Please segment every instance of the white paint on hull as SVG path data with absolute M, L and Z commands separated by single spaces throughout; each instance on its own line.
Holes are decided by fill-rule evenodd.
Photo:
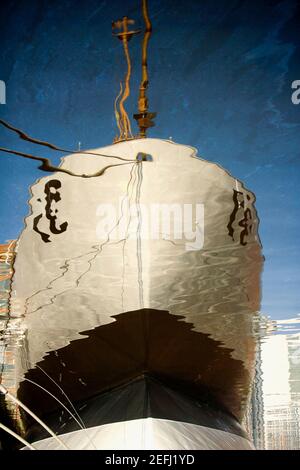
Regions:
M 88 179 L 78 178 L 62 173 L 57 173 L 41 178 L 32 188 L 31 213 L 26 219 L 26 226 L 19 239 L 11 294 L 11 313 L 13 317 L 24 316 L 24 326 L 27 330 L 27 349 L 25 361 L 33 367 L 48 351 L 58 349 L 81 337 L 80 332 L 115 321 L 113 315 L 142 308 L 169 310 L 171 314 L 183 316 L 183 321 L 191 322 L 195 330 L 208 334 L 231 349 L 234 358 L 243 360 L 249 370 L 253 361 L 254 345 L 251 339 L 253 328 L 253 313 L 259 310 L 259 278 L 261 263 L 259 242 L 257 236 L 257 219 L 253 206 L 254 196 L 218 165 L 195 157 L 194 148 L 156 139 L 139 139 L 94 150 L 98 153 L 132 159 L 140 152 L 151 154 L 154 162 L 143 162 L 140 203 L 147 205 L 153 203 L 176 204 L 205 204 L 204 249 L 197 251 L 186 251 L 186 240 L 141 240 L 140 253 L 138 257 L 136 240 L 127 240 L 125 244 L 118 239 L 102 247 L 103 241 L 99 241 L 96 234 L 98 205 L 108 203 L 117 207 L 126 194 L 132 168 L 131 164 L 108 169 L 102 176 Z M 44 243 L 33 229 L 33 220 L 42 213 L 40 229 L 49 232 L 49 222 L 43 212 L 45 204 L 45 184 L 54 178 L 61 182 L 58 223 L 68 222 L 68 229 L 63 233 L 51 236 L 51 243 Z M 232 192 L 237 189 L 243 191 L 245 207 L 251 208 L 253 216 L 253 228 L 246 247 L 239 244 L 239 234 L 242 229 L 235 220 L 236 237 L 234 241 L 228 236 L 228 220 L 234 208 Z M 74 154 L 63 158 L 61 167 L 78 174 L 91 174 L 108 165 L 123 162 L 100 156 Z
M 114 423 L 94 427 L 65 434 L 59 436 L 62 441 L 72 450 L 183 450 L 254 450 L 253 446 L 249 440 L 234 434 L 219 430 L 193 424 L 162 419 L 148 418 Z M 33 442 L 34 447 L 39 450 L 61 450 L 59 445 L 52 437 L 44 440 Z

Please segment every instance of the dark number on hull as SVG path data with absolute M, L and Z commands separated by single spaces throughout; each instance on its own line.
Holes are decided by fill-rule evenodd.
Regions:
M 244 246 L 247 245 L 247 241 L 245 240 L 252 231 L 252 214 L 250 209 L 248 208 L 245 209 L 245 198 L 244 193 L 233 189 L 233 196 L 234 208 L 230 216 L 229 222 L 227 226 L 228 231 L 228 235 L 234 240 L 234 223 L 236 220 L 239 209 L 242 209 L 243 213 L 243 218 L 239 221 L 238 225 L 244 229 L 240 233 L 240 244 Z M 246 195 L 248 201 L 250 200 L 250 196 Z
M 52 204 L 60 201 L 61 199 L 60 192 L 57 190 L 61 188 L 61 181 L 53 179 L 46 183 L 44 191 L 46 195 L 45 215 L 49 222 L 49 229 L 52 234 L 57 235 L 62 233 L 66 231 L 68 226 L 68 222 L 63 223 L 57 227 L 57 215 L 58 210 L 53 208 Z M 40 221 L 43 217 L 42 213 L 34 218 L 33 225 L 33 230 L 39 234 L 44 242 L 47 243 L 51 242 L 50 238 L 50 234 L 41 231 L 38 227 Z

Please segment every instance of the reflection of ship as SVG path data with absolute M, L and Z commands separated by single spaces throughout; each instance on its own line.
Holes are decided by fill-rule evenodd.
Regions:
M 58 172 L 40 179 L 31 189 L 31 213 L 26 219 L 26 226 L 18 241 L 10 298 L 10 317 L 23 319 L 22 326 L 27 333 L 17 353 L 17 395 L 24 403 L 55 431 L 69 448 L 142 449 L 234 449 L 252 447 L 241 424 L 247 401 L 255 360 L 254 320 L 259 307 L 259 280 L 262 260 L 257 232 L 257 221 L 253 195 L 219 166 L 198 158 L 193 148 L 162 140 L 144 138 L 155 114 L 149 113 L 145 94 L 148 82 L 145 65 L 140 90 L 139 112 L 136 116 L 140 129 L 139 138 L 132 138 L 124 103 L 128 87 L 128 73 L 117 119 L 121 136 L 114 145 L 90 152 L 72 154 L 64 158 Z M 59 444 L 27 414 L 22 423 L 26 438 L 38 448 L 55 449 Z M 86 429 L 81 429 L 67 411 L 71 401 Z M 124 32 L 120 34 L 128 62 L 127 36 L 129 20 L 123 17 Z M 143 51 L 143 64 L 151 29 L 148 24 Z M 65 403 L 63 409 L 53 396 Z
M 254 359 L 253 318 L 259 307 L 260 246 L 257 237 L 257 221 L 252 195 L 218 166 L 195 157 L 193 148 L 155 139 L 138 139 L 93 151 L 132 160 L 139 155 L 137 162 L 114 167 L 97 178 L 76 178 L 62 172 L 43 178 L 32 187 L 31 212 L 18 244 L 11 298 L 11 312 L 14 317 L 25 314 L 26 342 L 21 353 L 24 370 L 19 372 L 61 398 L 60 391 L 43 371 L 53 378 L 76 405 L 97 447 L 211 448 L 244 447 L 249 445 L 239 424 L 247 397 Z M 51 397 L 28 381 L 21 381 L 17 395 L 34 411 L 65 437 L 70 447 L 84 444 L 85 435 Z M 77 173 L 91 174 L 107 165 L 108 157 L 75 154 L 65 158 L 61 166 Z M 154 238 L 148 235 L 154 221 L 148 217 L 155 204 L 164 209 L 171 208 L 169 224 L 161 225 Z M 34 441 L 45 437 L 40 428 L 27 419 L 28 433 Z M 192 224 L 186 231 L 184 209 L 192 213 Z M 107 218 L 104 210 L 108 209 L 117 217 Z M 40 445 L 54 446 L 50 437 Z M 140 154 L 152 156 L 144 162 Z

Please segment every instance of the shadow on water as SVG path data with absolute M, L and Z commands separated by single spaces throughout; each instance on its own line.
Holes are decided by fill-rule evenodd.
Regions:
M 148 309 L 125 313 L 115 316 L 115 322 L 81 333 L 85 338 L 73 341 L 67 346 L 59 350 L 48 353 L 44 359 L 36 365 L 42 368 L 31 368 L 25 375 L 26 379 L 33 380 L 57 395 L 57 388 L 45 375 L 42 370 L 51 376 L 62 388 L 74 404 L 78 403 L 78 411 L 83 402 L 87 406 L 80 414 L 86 426 L 92 427 L 99 418 L 94 411 L 89 410 L 88 400 L 107 396 L 107 392 L 123 386 L 141 377 L 155 379 L 179 392 L 183 390 L 185 395 L 195 397 L 198 403 L 193 407 L 212 406 L 216 401 L 222 411 L 240 419 L 243 413 L 240 405 L 246 403 L 249 392 L 251 377 L 241 361 L 232 358 L 230 349 L 226 348 L 206 335 L 192 330 L 192 325 L 181 321 L 180 317 L 172 315 L 168 312 Z M 56 419 L 51 418 L 51 425 L 66 433 L 69 416 L 59 419 L 61 411 L 53 400 L 41 390 L 34 387 L 27 381 L 22 381 L 17 395 L 36 413 L 43 411 L 43 417 L 47 417 L 50 413 L 55 413 Z M 105 424 L 110 422 L 147 417 L 140 414 L 154 411 L 145 404 L 145 409 L 123 399 L 118 414 L 115 409 L 113 419 L 109 407 L 98 408 L 101 416 L 99 424 Z M 168 419 L 172 419 L 172 410 L 165 406 L 169 402 L 165 400 L 161 403 L 153 403 L 157 408 L 151 416 Z M 188 421 L 195 415 L 191 413 L 184 418 Z M 114 406 L 117 406 L 117 400 L 113 399 Z

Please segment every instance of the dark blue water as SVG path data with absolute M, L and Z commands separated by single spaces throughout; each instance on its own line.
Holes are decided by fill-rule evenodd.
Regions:
M 298 0 L 269 1 L 249 0 L 185 0 L 148 0 L 153 27 L 149 50 L 149 88 L 150 110 L 157 112 L 156 125 L 149 133 L 150 137 L 167 138 L 172 137 L 173 141 L 197 147 L 199 155 L 206 159 L 220 164 L 245 183 L 246 187 L 255 193 L 260 223 L 259 231 L 265 259 L 262 281 L 262 299 L 261 312 L 274 320 L 296 319 L 300 312 L 299 282 L 300 226 L 300 106 L 292 102 L 292 82 L 300 79 L 300 38 L 299 33 L 300 5 Z M 125 15 L 136 20 L 136 27 L 142 26 L 139 1 L 59 0 L 39 0 L 21 1 L 7 0 L 0 8 L 0 79 L 6 82 L 6 104 L 0 104 L 0 117 L 35 137 L 68 149 L 89 149 L 111 144 L 116 134 L 113 102 L 119 90 L 119 80 L 124 77 L 125 65 L 120 42 L 111 36 L 111 22 Z M 0 217 L 0 243 L 17 238 L 23 229 L 23 219 L 28 213 L 29 188 L 41 175 L 36 162 L 0 152 Z M 21 140 L 6 129 L 0 127 L 0 146 L 49 158 L 57 165 L 62 154 Z M 128 115 L 137 112 L 137 98 L 140 75 L 140 36 L 129 42 L 133 67 L 131 96 L 127 103 Z M 297 333 L 299 323 L 280 323 L 279 333 Z

